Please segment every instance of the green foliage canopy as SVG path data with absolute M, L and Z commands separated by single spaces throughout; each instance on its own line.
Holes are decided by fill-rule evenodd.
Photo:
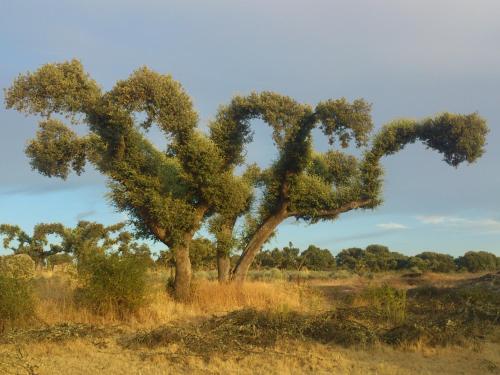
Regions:
M 203 217 L 216 209 L 239 209 L 248 199 L 248 189 L 244 180 L 232 174 L 232 168 L 242 161 L 242 144 L 250 139 L 248 133 L 239 134 L 237 129 L 228 135 L 233 149 L 217 147 L 223 142 L 223 134 L 214 132 L 212 139 L 196 130 L 198 116 L 182 86 L 168 75 L 162 75 L 143 67 L 137 70 L 127 79 L 118 81 L 112 89 L 106 92 L 86 73 L 78 60 L 44 65 L 36 71 L 19 76 L 5 92 L 5 107 L 44 117 L 35 138 L 29 144 L 26 150 L 33 168 L 48 176 L 66 178 L 71 171 L 82 173 L 86 163 L 90 162 L 108 178 L 110 190 L 109 198 L 118 209 L 127 211 L 142 235 L 152 237 L 173 247 L 186 241 L 186 233 L 195 233 Z M 168 148 L 160 152 L 143 134 L 153 125 L 158 126 L 166 136 Z M 85 123 L 89 132 L 83 136 L 78 135 L 59 119 L 52 115 L 62 115 L 76 124 Z

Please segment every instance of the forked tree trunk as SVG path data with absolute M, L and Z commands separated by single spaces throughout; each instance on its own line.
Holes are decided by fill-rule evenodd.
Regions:
M 232 275 L 232 280 L 238 282 L 243 282 L 245 281 L 250 267 L 256 256 L 261 249 L 263 245 L 272 234 L 279 224 L 288 217 L 286 207 L 284 207 L 275 214 L 269 217 L 259 228 L 255 233 L 240 257 Z
M 217 256 L 218 281 L 221 283 L 224 283 L 229 281 L 230 271 L 230 259 L 228 255 L 224 252 L 219 252 L 218 251 Z
M 181 301 L 185 301 L 189 299 L 191 291 L 191 279 L 192 273 L 191 264 L 189 256 L 189 245 L 177 246 L 179 247 L 174 248 L 175 260 L 175 268 L 174 291 L 174 296 L 176 300 Z

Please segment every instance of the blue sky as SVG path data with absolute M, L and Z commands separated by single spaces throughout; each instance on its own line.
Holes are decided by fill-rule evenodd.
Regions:
M 312 243 L 336 251 L 347 247 L 381 243 L 408 254 L 429 250 L 460 254 L 467 250 L 480 249 L 500 254 L 500 124 L 500 2 L 493 0 L 461 1 L 457 0 L 383 1 L 377 0 L 331 1 L 258 0 L 250 1 L 116 1 L 0 1 L 0 87 L 7 87 L 18 74 L 35 69 L 44 63 L 79 58 L 87 70 L 106 89 L 140 66 L 147 65 L 180 81 L 192 97 L 204 127 L 221 103 L 226 103 L 234 94 L 260 90 L 273 90 L 312 104 L 320 100 L 345 96 L 350 100 L 361 96 L 373 104 L 373 117 L 377 127 L 396 117 L 422 117 L 445 111 L 466 113 L 476 111 L 486 118 L 491 129 L 485 156 L 475 164 L 454 169 L 442 162 L 440 156 L 417 145 L 410 146 L 401 153 L 383 160 L 386 171 L 384 195 L 385 204 L 373 211 L 348 213 L 336 221 L 308 226 L 289 221 L 280 226 L 278 236 L 267 246 L 282 246 L 290 241 L 303 248 Z M 15 223 L 29 231 L 35 223 L 59 221 L 72 226 L 80 219 L 111 223 L 125 218 L 108 204 L 104 179 L 92 170 L 79 177 L 73 176 L 66 181 L 46 178 L 31 170 L 23 149 L 36 130 L 37 120 L 1 107 L 0 115 L 0 222 Z M 273 157 L 272 145 L 266 131 L 258 130 L 248 153 L 249 159 L 264 165 Z M 161 134 L 152 132 L 155 142 L 162 143 Z M 324 150 L 326 144 L 319 139 L 317 147 Z

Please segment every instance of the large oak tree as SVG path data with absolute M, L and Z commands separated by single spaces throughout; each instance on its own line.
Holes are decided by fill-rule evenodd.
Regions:
M 462 162 L 473 162 L 482 155 L 487 128 L 484 120 L 477 114 L 459 115 L 446 113 L 424 120 L 398 120 L 390 123 L 374 134 L 369 104 L 360 98 L 352 102 L 342 99 L 324 101 L 313 107 L 272 92 L 254 93 L 248 96 L 237 96 L 227 105 L 221 107 L 210 125 L 210 135 L 197 131 L 198 118 L 189 98 L 180 85 L 169 76 L 141 68 L 105 93 L 84 71 L 80 63 L 75 61 L 46 65 L 34 72 L 19 76 L 5 93 L 6 107 L 43 117 L 36 137 L 25 149 L 33 168 L 46 175 L 66 178 L 71 170 L 81 173 L 87 161 L 108 178 L 111 200 L 118 209 L 128 212 L 139 233 L 161 241 L 174 251 L 176 262 L 176 294 L 181 299 L 189 294 L 191 271 L 189 256 L 189 244 L 205 219 L 211 217 L 210 226 L 217 240 L 218 267 L 221 281 L 228 278 L 228 255 L 235 242 L 235 225 L 239 217 L 250 212 L 242 254 L 232 274 L 234 280 L 244 280 L 253 259 L 281 222 L 290 217 L 311 223 L 335 219 L 342 213 L 356 209 L 371 209 L 381 204 L 382 172 L 381 157 L 400 151 L 407 144 L 419 141 L 443 154 L 446 163 L 456 166 Z M 244 149 L 252 134 L 252 120 L 258 118 L 271 126 L 279 157 L 268 168 L 259 172 L 252 166 L 240 177 L 234 173 L 235 167 L 244 162 Z M 149 141 L 144 132 L 154 124 L 162 130 L 167 140 L 167 150 L 160 150 Z M 317 126 L 329 140 L 333 148 L 325 153 L 313 151 L 312 132 Z M 80 137 L 55 115 L 65 115 L 71 122 L 87 124 L 89 133 Z M 359 158 L 342 151 L 352 143 L 363 151 Z M 261 198 L 255 206 L 253 187 L 261 189 Z

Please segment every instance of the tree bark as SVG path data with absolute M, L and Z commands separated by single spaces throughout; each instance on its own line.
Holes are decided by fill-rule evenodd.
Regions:
M 245 281 L 250 267 L 256 256 L 261 249 L 263 245 L 272 234 L 279 224 L 288 217 L 286 205 L 284 205 L 280 210 L 266 220 L 258 229 L 255 233 L 243 252 L 232 274 L 232 280 L 238 282 L 243 282 Z
M 236 220 L 236 216 L 228 219 L 223 223 L 220 229 L 216 235 L 216 255 L 217 259 L 218 279 L 220 283 L 224 283 L 229 281 L 231 268 L 230 261 L 230 254 L 233 247 L 233 230 Z
M 225 283 L 229 281 L 230 271 L 230 260 L 229 255 L 224 252 L 219 252 L 218 251 L 217 256 L 218 281 L 221 283 Z
M 175 260 L 175 268 L 174 291 L 174 296 L 176 300 L 181 301 L 185 301 L 189 299 L 191 292 L 191 277 L 192 275 L 191 264 L 189 256 L 189 244 L 183 244 L 182 246 L 178 246 L 174 248 Z
M 189 299 L 191 295 L 191 282 L 192 272 L 191 263 L 189 255 L 189 250 L 190 244 L 194 235 L 198 229 L 202 219 L 208 208 L 206 205 L 201 205 L 196 211 L 195 221 L 197 225 L 191 230 L 185 233 L 182 243 L 173 247 L 175 258 L 175 268 L 174 291 L 174 296 L 177 301 L 185 301 Z
M 263 245 L 271 235 L 279 224 L 289 216 L 294 216 L 298 213 L 287 211 L 288 204 L 283 204 L 281 208 L 273 215 L 269 217 L 259 228 L 255 233 L 243 252 L 232 274 L 232 280 L 239 282 L 244 282 L 247 276 L 250 267 L 256 256 L 261 249 Z M 332 216 L 355 209 L 363 207 L 370 204 L 372 200 L 361 200 L 347 203 L 336 209 L 326 211 L 319 215 Z

